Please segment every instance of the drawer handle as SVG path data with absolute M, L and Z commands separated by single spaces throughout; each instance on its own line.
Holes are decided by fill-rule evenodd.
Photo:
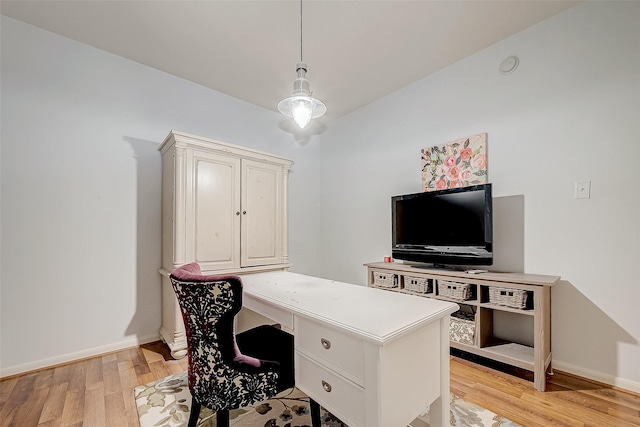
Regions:
M 328 350 L 329 349 L 331 348 L 331 342 L 328 340 L 324 338 L 321 338 L 321 343 L 324 348 Z
M 332 386 L 327 382 L 323 380 L 322 381 L 322 385 L 325 391 L 327 392 L 331 392 L 332 390 Z

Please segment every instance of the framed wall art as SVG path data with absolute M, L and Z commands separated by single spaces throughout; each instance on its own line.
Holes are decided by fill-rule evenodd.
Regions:
M 439 145 L 422 149 L 422 183 L 424 192 L 482 184 L 488 182 L 487 143 L 487 133 L 482 133 Z

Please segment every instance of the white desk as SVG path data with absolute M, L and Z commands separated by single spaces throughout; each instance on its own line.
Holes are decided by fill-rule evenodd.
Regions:
M 241 275 L 244 285 L 243 306 L 277 322 L 295 335 L 296 386 L 351 427 L 405 427 L 430 404 L 431 426 L 449 426 L 449 315 L 458 309 L 457 304 L 344 283 L 281 271 Z

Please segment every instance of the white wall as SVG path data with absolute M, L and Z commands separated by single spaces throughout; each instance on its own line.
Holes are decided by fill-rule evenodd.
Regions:
M 290 252 L 297 271 L 312 273 L 316 267 L 319 237 L 319 174 L 317 144 L 312 137 L 304 146 L 296 142 L 292 135 L 281 130 L 280 115 L 158 71 L 2 16 L 1 207 L 1 341 L 0 364 L 2 376 L 132 345 L 159 338 L 160 315 L 160 185 L 161 161 L 157 148 L 171 128 L 287 156 L 295 161 L 290 178 L 290 198 L 299 202 L 290 209 Z
M 525 216 L 524 266 L 526 272 L 561 275 L 564 281 L 553 290 L 553 365 L 559 368 L 640 392 L 640 325 L 637 306 L 640 296 L 635 264 L 639 258 L 640 178 L 635 164 L 640 157 L 640 86 L 639 29 L 640 3 L 589 2 L 513 37 L 331 124 L 322 136 L 301 145 L 281 128 L 279 115 L 157 71 L 2 16 L 1 171 L 0 367 L 2 375 L 156 338 L 160 320 L 159 280 L 156 271 L 160 264 L 160 158 L 156 147 L 172 128 L 288 156 L 295 161 L 290 183 L 290 253 L 297 272 L 365 284 L 364 262 L 379 260 L 390 251 L 390 195 L 420 191 L 420 149 L 479 132 L 489 133 L 489 169 L 496 196 L 524 196 Z M 515 73 L 506 77 L 497 73 L 498 64 L 508 55 L 517 53 L 522 63 Z M 573 185 L 576 180 L 592 180 L 592 199 L 573 200 Z
M 524 248 L 512 248 L 524 254 L 524 271 L 532 273 L 560 275 L 563 281 L 552 290 L 552 327 L 553 367 L 640 391 L 640 317 L 639 313 L 640 283 L 636 269 L 640 258 L 640 175 L 637 170 L 640 159 L 640 32 L 640 2 L 588 2 L 512 37 L 355 112 L 337 122 L 322 137 L 322 216 L 324 244 L 322 255 L 327 278 L 366 284 L 365 262 L 379 261 L 390 252 L 390 197 L 394 195 L 421 191 L 420 170 L 420 149 L 481 132 L 488 132 L 489 178 L 494 186 L 494 196 L 524 196 Z M 512 53 L 520 57 L 520 66 L 511 76 L 498 74 L 498 64 Z M 590 200 L 573 199 L 574 183 L 580 180 L 592 180 Z

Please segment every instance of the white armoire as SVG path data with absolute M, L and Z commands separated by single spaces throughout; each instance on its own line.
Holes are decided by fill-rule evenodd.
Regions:
M 198 262 L 205 274 L 239 274 L 246 272 L 281 270 L 289 268 L 287 234 L 287 183 L 292 161 L 278 156 L 172 130 L 159 148 L 162 156 L 162 297 L 162 325 L 159 334 L 169 347 L 174 358 L 185 357 L 187 347 L 184 327 L 179 307 L 168 275 L 177 267 L 190 262 Z

